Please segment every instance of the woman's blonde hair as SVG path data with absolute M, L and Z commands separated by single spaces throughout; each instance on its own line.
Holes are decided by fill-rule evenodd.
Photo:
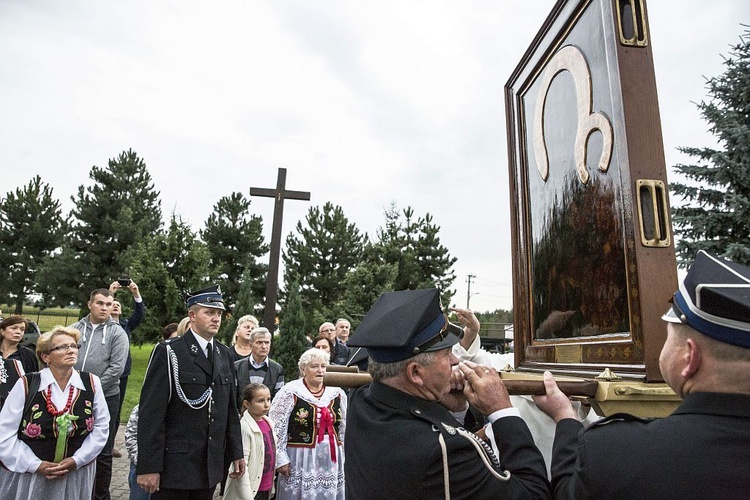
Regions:
M 72 337 L 77 344 L 80 340 L 81 334 L 77 329 L 60 325 L 57 325 L 50 331 L 40 335 L 37 342 L 36 351 L 37 357 L 44 353 L 45 354 L 49 354 L 49 348 L 52 340 L 55 336 L 62 335 L 66 335 Z
M 256 329 L 259 325 L 259 321 L 255 316 L 251 315 L 244 315 L 238 319 L 237 324 L 232 341 L 232 345 L 235 345 L 237 341 L 239 329 L 244 323 L 249 322 L 253 323 Z
M 189 320 L 190 322 L 189 317 L 184 317 L 179 323 L 176 332 L 176 336 L 182 336 L 188 328 Z

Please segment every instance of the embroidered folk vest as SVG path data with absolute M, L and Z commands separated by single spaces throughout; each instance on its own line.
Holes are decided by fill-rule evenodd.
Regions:
M 31 407 L 22 417 L 18 433 L 18 438 L 30 447 L 36 456 L 42 460 L 50 462 L 54 461 L 56 443 L 58 435 L 57 425 L 53 416 L 47 411 L 46 401 L 41 391 L 37 391 L 31 395 L 27 394 L 27 398 L 31 397 Z M 94 428 L 93 400 L 94 394 L 93 382 L 89 373 L 85 372 L 80 372 L 85 391 L 76 391 L 69 413 L 80 418 L 71 422 L 71 428 L 68 434 L 67 444 L 64 457 L 70 457 L 79 449 L 87 436 Z M 28 392 L 28 376 L 25 376 L 26 389 Z
M 315 405 L 295 395 L 295 404 L 289 417 L 288 428 L 287 445 L 293 447 L 314 447 L 317 442 L 318 433 L 321 431 L 318 425 L 319 420 L 318 415 L 320 409 Z M 333 419 L 333 425 L 337 443 L 342 444 L 339 435 L 339 427 L 342 420 L 342 416 L 340 404 L 340 397 L 338 396 L 329 403 L 327 407 L 331 414 Z
M 8 395 L 18 379 L 22 376 L 22 370 L 20 361 L 16 361 L 12 359 L 8 360 L 2 359 L 0 356 L 0 409 L 1 409 Z

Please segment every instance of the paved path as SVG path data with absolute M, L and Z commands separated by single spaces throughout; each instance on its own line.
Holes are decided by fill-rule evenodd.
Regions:
M 121 424 L 118 428 L 114 447 L 122 452 L 122 458 L 113 458 L 113 473 L 110 488 L 110 493 L 112 500 L 129 500 L 129 489 L 128 478 L 130 463 L 127 454 L 124 442 L 124 435 L 125 425 Z
M 114 446 L 123 453 L 121 458 L 113 458 L 113 473 L 110 488 L 111 500 L 129 500 L 129 491 L 128 477 L 130 465 L 124 441 L 124 436 L 125 424 L 121 424 L 118 428 Z M 218 493 L 219 490 L 218 486 L 213 499 L 220 499 L 221 497 Z

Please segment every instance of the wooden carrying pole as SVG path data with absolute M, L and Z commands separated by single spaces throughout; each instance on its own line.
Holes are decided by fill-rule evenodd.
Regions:
M 366 373 L 343 372 L 339 371 L 329 371 L 325 374 L 324 381 L 325 385 L 348 388 L 352 388 L 369 384 L 372 380 L 370 374 Z M 595 397 L 599 383 L 595 380 L 590 380 L 584 379 L 579 381 L 557 381 L 558 386 L 561 391 L 568 396 L 589 397 Z M 541 395 L 545 394 L 545 388 L 542 380 L 532 380 L 504 379 L 503 382 L 510 395 Z

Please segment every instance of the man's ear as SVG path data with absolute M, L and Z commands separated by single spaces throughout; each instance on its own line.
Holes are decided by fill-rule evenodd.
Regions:
M 424 382 L 422 374 L 422 367 L 419 363 L 415 362 L 411 362 L 406 365 L 405 373 L 408 381 L 415 385 L 422 386 Z
M 692 377 L 700 368 L 702 364 L 702 354 L 700 346 L 691 338 L 686 339 L 687 346 L 684 355 L 684 365 L 681 371 L 681 376 L 686 380 Z

